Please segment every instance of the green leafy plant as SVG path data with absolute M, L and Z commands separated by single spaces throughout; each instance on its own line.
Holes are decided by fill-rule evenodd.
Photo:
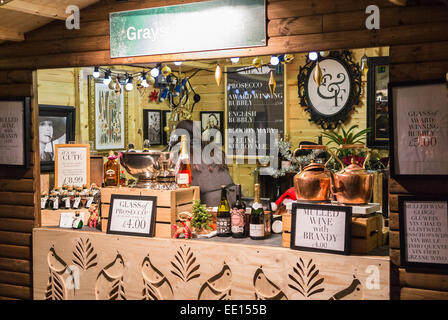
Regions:
M 353 144 L 362 143 L 366 138 L 366 134 L 371 131 L 371 128 L 368 128 L 355 132 L 354 129 L 358 128 L 358 125 L 354 125 L 347 130 L 347 131 L 341 126 L 342 131 L 342 135 L 333 130 L 329 132 L 322 132 L 322 135 L 331 140 L 327 142 L 327 145 L 333 143 L 338 146 L 344 144 Z
M 196 200 L 192 207 L 193 214 L 193 218 L 190 225 L 198 230 L 213 230 L 211 226 L 210 225 L 212 222 L 212 216 L 207 210 L 205 206 L 201 204 L 200 200 Z

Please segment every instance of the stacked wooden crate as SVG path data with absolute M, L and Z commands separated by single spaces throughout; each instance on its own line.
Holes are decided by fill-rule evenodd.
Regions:
M 378 247 L 385 245 L 387 239 L 386 235 L 383 231 L 383 216 L 379 213 L 373 213 L 363 217 L 352 217 L 351 253 L 358 254 L 367 253 Z M 282 247 L 290 247 L 292 214 L 283 214 L 282 219 L 283 230 L 282 237 Z
M 86 225 L 88 221 L 90 214 L 86 208 L 81 208 L 83 209 L 60 209 L 56 210 L 46 209 L 41 210 L 41 227 L 54 226 L 59 226 L 60 219 L 61 213 L 68 212 L 74 212 L 78 211 L 84 213 L 84 225 Z
M 102 231 L 106 233 L 109 214 L 111 194 L 151 196 L 157 197 L 156 223 L 155 228 L 155 237 L 170 238 L 173 234 L 173 230 L 172 225 L 179 221 L 177 216 L 180 212 L 187 211 L 191 213 L 193 202 L 200 199 L 200 194 L 199 187 L 182 188 L 175 190 L 158 190 L 134 188 L 118 188 L 109 187 L 101 189 L 101 207 Z

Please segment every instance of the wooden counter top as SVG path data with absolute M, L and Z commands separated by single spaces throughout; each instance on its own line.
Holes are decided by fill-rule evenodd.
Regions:
M 48 227 L 33 229 L 34 299 L 56 298 L 71 299 L 144 299 L 217 299 L 221 298 L 240 299 L 332 299 L 389 299 L 389 256 L 354 255 L 348 256 L 298 251 L 273 245 L 259 245 L 249 242 L 243 243 L 233 239 L 212 239 L 184 240 L 112 235 L 94 231 L 53 228 Z M 64 264 L 72 270 L 79 288 L 73 291 L 73 280 Z M 276 234 L 271 240 L 275 243 Z

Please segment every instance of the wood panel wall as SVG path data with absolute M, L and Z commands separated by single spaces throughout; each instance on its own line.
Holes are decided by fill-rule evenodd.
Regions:
M 28 125 L 32 128 L 31 133 L 32 144 L 31 149 L 31 165 L 29 169 L 17 169 L 0 165 L 0 299 L 32 299 L 32 228 L 39 225 L 38 215 L 39 216 L 40 165 L 38 147 L 38 124 L 35 120 L 37 116 L 37 94 L 32 84 L 36 82 L 36 73 L 29 70 L 11 70 L 9 71 L 0 71 L 0 98 L 11 98 L 32 97 L 31 107 L 32 121 Z
M 278 1 L 270 0 L 267 5 L 268 43 L 267 47 L 230 50 L 225 50 L 111 59 L 109 49 L 109 29 L 108 16 L 112 12 L 193 2 L 198 0 L 132 0 L 125 2 L 117 2 L 113 0 L 104 0 L 81 11 L 81 28 L 77 30 L 67 30 L 63 21 L 56 21 L 42 28 L 26 34 L 26 42 L 7 44 L 0 45 L 0 69 L 1 79 L 8 79 L 6 70 L 25 74 L 29 81 L 2 80 L 0 90 L 3 95 L 9 95 L 13 92 L 31 94 L 32 79 L 29 72 L 15 71 L 24 69 L 31 70 L 40 68 L 77 67 L 96 65 L 122 65 L 137 63 L 224 58 L 238 56 L 268 55 L 289 52 L 302 52 L 318 50 L 391 46 L 391 67 L 390 74 L 392 81 L 441 77 L 448 69 L 448 61 L 447 50 L 448 34 L 446 30 L 448 19 L 448 8 L 438 0 L 409 0 L 407 7 L 398 7 L 386 0 L 290 0 Z M 390 182 L 390 193 L 394 195 L 406 193 L 414 194 L 447 192 L 447 182 L 401 180 Z M 381 9 L 381 30 L 366 30 L 365 25 L 365 7 L 376 3 Z M 407 279 L 402 291 L 402 298 L 420 297 L 430 290 L 422 288 L 427 282 L 417 282 L 411 285 Z M 23 292 L 10 289 L 11 285 L 4 282 L 9 278 L 18 280 L 19 277 L 4 277 L 0 278 L 0 295 L 23 298 L 30 297 Z M 31 206 L 37 194 L 21 192 L 14 194 L 13 205 Z M 38 183 L 35 179 L 39 161 L 34 155 L 36 168 L 16 175 L 16 179 L 32 179 L 35 191 Z M 8 255 L 8 259 L 16 259 L 15 255 L 20 255 L 24 261 L 30 261 L 23 258 L 24 251 L 14 251 L 10 244 L 6 244 L 6 250 L 0 250 L 1 254 Z M 0 198 L 3 203 L 10 205 L 11 190 L 1 192 Z M 396 258 L 397 248 L 391 250 L 391 257 L 399 264 Z M 33 125 L 36 126 L 37 112 L 33 110 Z M 391 277 L 399 281 L 406 278 L 396 275 Z M 15 211 L 13 219 L 17 219 L 18 211 Z M 1 262 L 0 267 L 4 268 L 5 263 Z M 13 185 L 8 182 L 5 186 Z

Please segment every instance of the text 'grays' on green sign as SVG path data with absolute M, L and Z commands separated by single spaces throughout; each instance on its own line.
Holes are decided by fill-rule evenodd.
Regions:
M 215 0 L 203 2 L 130 11 L 110 13 L 110 49 L 112 58 L 123 57 L 209 50 L 237 48 L 266 45 L 266 17 L 265 0 Z

